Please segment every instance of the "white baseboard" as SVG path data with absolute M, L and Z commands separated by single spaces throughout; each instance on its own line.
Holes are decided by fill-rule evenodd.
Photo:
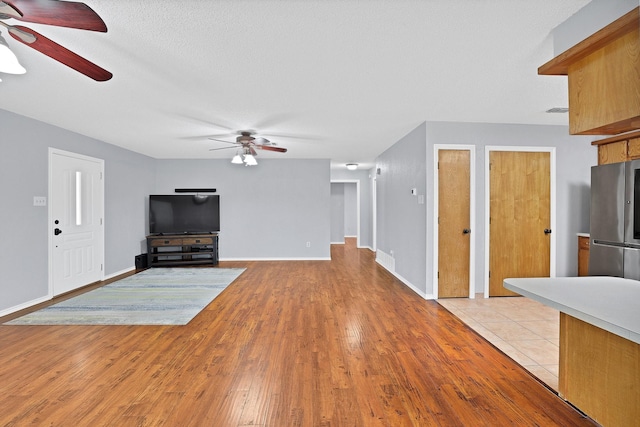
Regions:
M 416 287 L 409 281 L 403 277 L 393 270 L 388 267 L 391 266 L 395 269 L 395 259 L 391 258 L 388 254 L 386 254 L 378 249 L 378 254 L 380 253 L 385 254 L 381 257 L 376 256 L 376 262 L 388 271 L 395 277 L 412 290 L 417 294 L 426 300 L 435 299 L 433 294 L 427 294 L 423 292 Z M 389 258 L 394 261 L 391 263 L 389 262 Z M 387 255 L 387 257 L 383 256 Z M 380 262 L 382 258 L 382 262 Z
M 4 310 L 0 311 L 0 317 L 14 313 L 21 310 L 26 309 L 38 304 L 52 300 L 54 296 L 48 295 L 46 296 L 40 297 L 32 300 L 9 308 Z M 102 281 L 107 280 L 132 271 L 135 270 L 135 267 L 131 267 L 108 275 L 105 275 Z
M 25 309 L 38 304 L 51 300 L 51 297 L 45 296 L 14 306 L 4 310 L 0 311 L 0 317 L 11 314 L 18 311 Z
M 132 267 L 113 273 L 104 276 L 103 280 L 106 280 L 111 279 L 120 275 L 128 273 L 135 270 L 135 266 L 132 266 Z

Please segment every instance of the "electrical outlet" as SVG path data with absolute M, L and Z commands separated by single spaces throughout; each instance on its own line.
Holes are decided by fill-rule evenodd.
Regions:
M 33 201 L 33 206 L 46 206 L 47 204 L 47 198 L 43 196 L 34 196 Z
M 307 243 L 306 241 L 306 247 L 309 248 L 310 248 L 311 244 L 312 243 L 308 241 Z

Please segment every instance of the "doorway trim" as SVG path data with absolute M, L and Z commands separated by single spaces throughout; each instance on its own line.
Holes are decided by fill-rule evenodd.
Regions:
M 101 256 L 98 262 L 101 266 L 100 276 L 100 280 L 104 280 L 105 264 L 105 236 L 104 229 L 105 189 L 104 160 L 97 158 L 55 148 L 49 146 L 48 153 L 48 227 L 48 298 L 51 299 L 54 295 L 53 262 L 53 237 L 54 229 L 52 196 L 53 198 L 53 155 L 58 155 L 76 158 L 77 159 L 95 162 L 100 164 L 101 173 L 100 188 L 102 199 L 100 202 L 100 208 L 98 211 L 102 225 L 99 229 L 99 237 L 102 247 Z
M 339 179 L 335 180 L 330 181 L 331 184 L 346 183 L 350 183 L 348 184 L 355 183 L 356 185 L 356 216 L 357 238 L 356 247 L 360 249 L 360 241 L 361 231 L 360 229 L 361 225 L 360 214 L 361 210 L 360 201 L 360 180 L 354 179 L 356 180 L 342 180 Z
M 556 147 L 540 146 L 485 146 L 485 216 L 484 220 L 485 224 L 485 243 L 484 294 L 484 298 L 489 298 L 489 263 L 490 217 L 490 152 L 495 151 L 528 152 L 548 152 L 550 155 L 550 225 L 552 232 L 550 236 L 550 277 L 556 277 L 556 237 L 557 233 L 556 224 L 556 188 L 557 184 L 556 167 Z
M 433 169 L 433 185 L 434 197 L 433 220 L 433 267 L 432 271 L 433 279 L 433 295 L 434 299 L 438 299 L 438 266 L 439 258 L 438 247 L 439 227 L 438 223 L 439 201 L 438 161 L 440 150 L 470 150 L 470 226 L 472 231 L 470 235 L 469 280 L 469 298 L 475 298 L 475 284 L 476 231 L 476 145 L 442 144 L 434 144 Z

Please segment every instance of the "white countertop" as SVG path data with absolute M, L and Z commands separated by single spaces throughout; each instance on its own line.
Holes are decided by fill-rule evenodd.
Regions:
M 640 281 L 615 277 L 604 277 L 590 276 L 588 277 L 549 278 L 511 278 L 505 279 L 503 284 L 505 288 L 542 303 L 553 308 L 634 342 L 640 344 Z
M 577 233 L 577 236 L 580 237 L 590 237 L 590 234 L 588 233 Z

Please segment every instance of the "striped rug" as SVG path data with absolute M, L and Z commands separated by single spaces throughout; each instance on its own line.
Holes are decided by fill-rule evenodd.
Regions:
M 89 292 L 7 322 L 6 325 L 185 325 L 205 307 L 242 273 L 246 269 L 240 268 L 153 268 L 125 278 Z

